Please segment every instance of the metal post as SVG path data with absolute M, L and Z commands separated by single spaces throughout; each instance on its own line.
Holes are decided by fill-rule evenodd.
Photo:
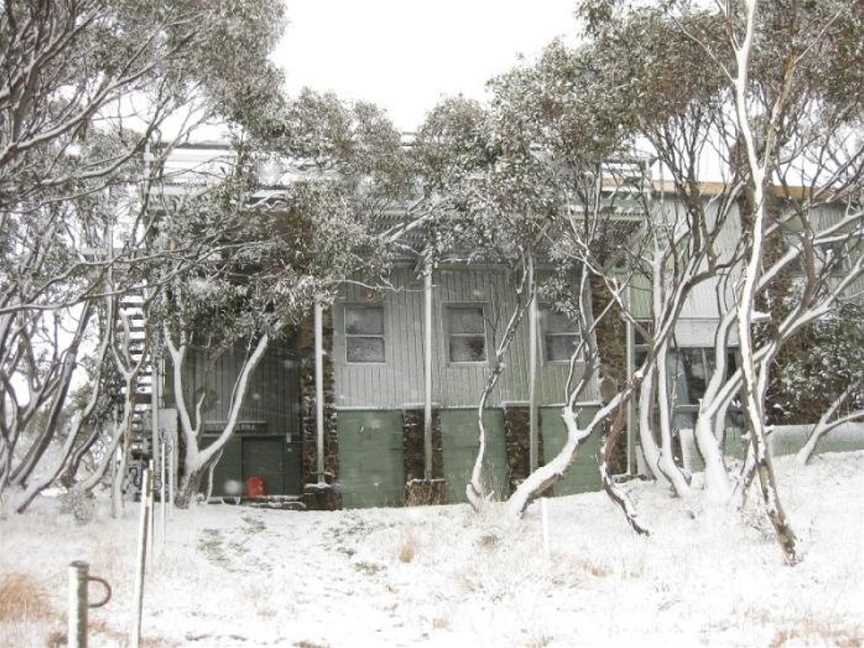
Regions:
M 160 482 L 161 488 L 160 497 L 161 519 L 161 533 L 160 537 L 161 543 L 161 548 L 164 549 L 166 543 L 167 523 L 167 477 L 166 469 L 167 465 L 166 456 L 166 449 L 167 445 L 163 436 L 160 447 L 160 461 L 161 459 L 160 473 L 161 477 Z
M 537 356 L 538 338 L 537 331 L 538 311 L 534 283 L 534 271 L 533 258 L 529 256 L 528 265 L 528 289 L 531 295 L 529 306 L 529 374 L 528 378 L 529 386 L 529 458 L 530 472 L 534 472 L 538 467 L 538 435 L 538 429 L 536 393 Z
M 158 463 L 161 458 L 160 436 L 159 423 L 159 410 L 160 392 L 159 388 L 160 374 L 158 355 L 153 349 L 151 360 L 151 439 L 152 456 Z M 164 474 L 160 473 L 160 478 L 164 479 Z
M 635 397 L 631 396 L 627 403 L 626 457 L 627 475 L 634 475 L 634 469 L 633 462 L 634 456 L 634 445 L 636 421 L 634 402 Z M 626 371 L 628 380 L 632 377 L 635 371 L 635 331 L 633 323 L 628 319 L 626 323 Z M 632 307 L 632 285 L 627 292 L 627 306 L 631 313 L 633 312 Z
M 547 501 L 546 497 L 540 498 L 541 510 L 542 531 L 544 554 L 547 559 L 550 557 L 549 526 L 548 518 Z
M 433 477 L 433 452 L 432 429 L 432 302 L 432 264 L 427 260 L 424 275 L 424 478 L 430 481 Z
M 171 458 L 169 466 L 169 499 L 172 518 L 176 494 L 176 484 L 178 468 L 178 460 L 179 432 L 176 426 L 176 410 L 170 410 L 174 415 L 174 424 L 169 427 L 171 442 Z
M 69 564 L 68 573 L 68 617 L 67 644 L 68 648 L 87 648 L 88 609 L 102 607 L 111 599 L 112 589 L 105 579 L 89 575 L 89 564 L 84 561 L 75 561 Z M 88 597 L 88 585 L 90 581 L 98 582 L 105 588 L 104 597 L 99 602 L 90 603 Z
M 140 512 L 136 569 L 134 585 L 134 624 L 132 638 L 132 648 L 140 648 L 143 607 L 143 590 L 146 560 L 147 556 L 147 530 L 148 522 L 146 490 L 149 484 L 149 470 L 145 468 L 142 480 L 141 506 Z
M 87 634 L 88 616 L 87 599 L 88 563 L 81 561 L 76 561 L 69 564 L 68 571 L 68 629 L 67 634 L 68 648 L 87 648 Z
M 149 480 L 145 491 L 148 521 L 147 530 L 147 544 L 148 542 L 147 552 L 151 560 L 154 555 L 155 515 L 154 497 L 155 485 L 155 467 L 154 460 L 151 458 L 148 462 L 149 476 Z
M 317 435 L 316 460 L 316 465 L 318 476 L 318 484 L 326 483 L 324 472 L 324 398 L 323 375 L 323 306 L 320 298 L 316 298 L 314 308 L 314 337 L 315 371 L 316 415 L 316 431 Z

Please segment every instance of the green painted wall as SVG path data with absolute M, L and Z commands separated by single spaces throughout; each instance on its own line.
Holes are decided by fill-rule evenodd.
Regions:
M 600 434 L 594 434 L 580 446 L 576 457 L 562 480 L 555 484 L 554 491 L 556 495 L 564 495 L 602 490 L 602 486 L 595 457 L 601 442 Z M 567 431 L 560 415 L 560 408 L 540 408 L 540 426 L 544 441 L 544 460 L 549 461 L 564 445 L 567 438 Z M 579 417 L 580 424 L 586 424 L 596 412 L 595 408 L 586 408 L 581 411 Z
M 465 487 L 470 478 L 478 447 L 477 411 L 473 410 L 442 410 L 439 415 L 441 424 L 443 451 L 444 473 L 448 486 L 448 498 L 451 503 L 466 502 Z M 506 495 L 507 473 L 507 462 L 504 435 L 504 422 L 503 411 L 498 408 L 484 412 L 484 419 L 487 435 L 485 474 L 488 481 L 487 488 L 495 492 L 497 500 Z
M 339 411 L 337 417 L 337 426 L 339 437 L 339 481 L 341 485 L 344 508 L 358 508 L 402 505 L 404 482 L 402 427 L 401 412 L 387 411 Z

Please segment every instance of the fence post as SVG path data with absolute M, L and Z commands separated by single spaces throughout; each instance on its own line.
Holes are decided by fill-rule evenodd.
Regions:
M 148 520 L 147 529 L 147 555 L 152 565 L 154 554 L 155 518 L 155 509 L 154 498 L 156 478 L 155 463 L 152 458 L 148 460 L 149 478 L 146 489 L 142 495 L 146 495 Z
M 549 528 L 547 501 L 547 497 L 542 497 L 540 500 L 541 510 L 542 532 L 544 554 L 547 559 L 550 557 Z
M 132 639 L 132 648 L 140 648 L 143 607 L 143 593 L 145 566 L 147 555 L 148 504 L 150 484 L 150 469 L 145 467 L 142 479 L 141 506 L 140 512 L 136 568 L 134 590 L 134 623 Z
M 161 524 L 160 549 L 164 552 L 166 542 L 167 522 L 167 476 L 166 467 L 167 469 L 166 453 L 167 445 L 163 436 L 161 443 L 161 448 L 160 457 L 161 463 L 160 472 L 161 478 L 160 482 L 161 490 L 160 496 L 161 516 Z

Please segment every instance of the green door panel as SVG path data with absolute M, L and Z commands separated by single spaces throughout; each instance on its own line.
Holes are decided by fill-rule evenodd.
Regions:
M 595 457 L 600 447 L 601 441 L 600 435 L 595 433 L 579 446 L 575 460 L 569 467 L 562 480 L 555 484 L 554 491 L 557 495 L 564 495 L 602 490 L 602 485 Z M 544 443 L 544 459 L 548 462 L 562 449 L 567 439 L 567 432 L 558 408 L 540 408 L 540 425 Z M 595 413 L 594 409 L 581 411 L 579 419 L 580 424 L 586 424 Z
M 284 494 L 284 474 L 283 447 L 284 441 L 282 437 L 244 437 L 242 441 L 242 472 L 244 484 L 252 476 L 258 476 L 263 478 L 265 486 L 265 494 Z
M 222 451 L 222 455 L 213 472 L 213 483 L 212 496 L 238 496 L 242 494 L 242 448 L 241 439 L 235 435 L 226 444 Z M 202 447 L 206 448 L 216 440 L 217 435 L 203 435 L 202 440 Z M 206 492 L 207 486 L 206 481 L 202 485 L 202 491 Z M 236 482 L 234 490 L 231 488 L 229 482 Z
M 444 472 L 448 487 L 448 495 L 451 502 L 466 502 L 465 487 L 470 479 L 478 448 L 478 431 L 476 410 L 444 410 L 439 413 L 442 435 Z M 508 473 L 508 468 L 504 435 L 504 425 L 503 410 L 488 410 L 483 414 L 487 435 L 484 471 L 487 489 L 495 493 L 495 499 L 501 499 L 505 496 Z
M 287 494 L 298 495 L 302 492 L 300 475 L 301 471 L 300 461 L 302 456 L 300 446 L 287 444 L 282 436 L 273 435 L 261 436 L 243 436 L 235 434 L 227 443 L 223 450 L 222 455 L 214 470 L 213 496 L 232 496 L 245 495 L 245 480 L 252 475 L 258 475 L 265 478 L 267 495 L 278 495 Z M 217 438 L 215 434 L 207 434 L 202 437 L 202 447 L 207 447 Z M 238 483 L 239 491 L 232 490 L 229 486 L 232 481 Z M 202 487 L 202 491 L 206 491 L 206 482 Z
M 398 506 L 402 504 L 404 484 L 402 425 L 401 412 L 387 411 L 339 411 L 337 418 L 339 441 L 339 472 L 344 508 Z

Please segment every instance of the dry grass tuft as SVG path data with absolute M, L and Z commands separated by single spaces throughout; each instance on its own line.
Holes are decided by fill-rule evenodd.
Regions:
M 66 633 L 61 631 L 53 631 L 46 637 L 46 648 L 61 648 L 67 645 L 68 641 Z
M 575 558 L 569 563 L 574 573 L 581 576 L 591 576 L 597 578 L 604 578 L 612 575 L 613 570 L 608 566 L 591 559 Z
M 13 573 L 3 577 L 0 581 L 0 622 L 9 622 L 53 618 L 56 614 L 48 602 L 48 598 L 43 588 L 31 577 L 25 574 Z
M 417 553 L 417 539 L 412 529 L 403 536 L 399 549 L 398 556 L 400 561 L 404 563 L 409 563 L 413 561 Z
M 432 620 L 432 627 L 437 630 L 441 630 L 448 629 L 450 624 L 449 619 L 445 617 L 437 617 Z
M 809 644 L 832 646 L 839 648 L 862 648 L 864 644 L 864 629 L 859 627 L 855 628 L 844 627 L 811 619 L 804 619 L 797 623 L 783 628 L 776 632 L 770 644 L 770 648 L 782 648 L 790 643 L 794 645 Z

